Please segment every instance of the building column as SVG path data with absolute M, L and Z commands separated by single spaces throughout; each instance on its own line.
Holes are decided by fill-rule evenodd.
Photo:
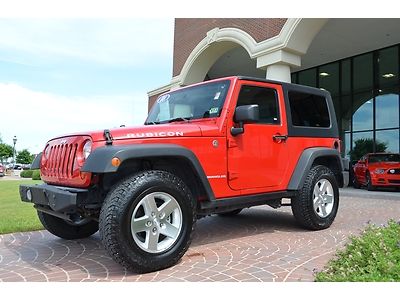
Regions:
M 299 67 L 301 64 L 301 58 L 299 55 L 283 50 L 279 50 L 257 57 L 257 68 L 266 70 L 266 78 L 268 79 L 286 82 L 291 82 L 291 67 Z

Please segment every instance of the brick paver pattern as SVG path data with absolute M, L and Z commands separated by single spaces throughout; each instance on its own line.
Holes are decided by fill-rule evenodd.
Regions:
M 365 199 L 350 197 L 341 197 L 339 212 L 335 221 L 329 229 L 318 231 L 308 231 L 298 227 L 289 207 L 284 207 L 277 210 L 264 206 L 250 208 L 233 217 L 224 217 L 212 216 L 198 220 L 192 245 L 178 264 L 168 269 L 148 274 L 135 274 L 127 271 L 112 260 L 103 249 L 98 233 L 87 239 L 71 241 L 62 240 L 45 231 L 8 234 L 0 236 L 0 282 L 19 281 L 193 281 L 313 281 L 315 272 L 320 271 L 337 250 L 345 245 L 350 235 L 358 235 L 367 223 L 386 224 L 388 219 L 392 218 L 398 221 L 400 217 L 400 200 L 396 199 Z

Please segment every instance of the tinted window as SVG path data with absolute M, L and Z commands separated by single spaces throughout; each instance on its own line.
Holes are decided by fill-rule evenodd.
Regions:
M 279 124 L 280 122 L 279 116 L 278 101 L 277 97 L 276 90 L 268 88 L 253 86 L 244 85 L 241 89 L 238 100 L 237 106 L 249 105 L 254 104 L 258 104 L 259 110 L 260 119 L 259 123 L 270 124 Z
M 328 109 L 327 104 L 325 97 L 320 96 L 311 94 L 289 91 L 289 97 L 291 112 L 292 122 L 294 126 L 315 127 L 330 127 L 330 121 Z

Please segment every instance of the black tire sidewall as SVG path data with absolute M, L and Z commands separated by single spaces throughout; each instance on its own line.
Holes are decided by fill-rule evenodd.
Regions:
M 195 224 L 196 216 L 193 197 L 186 186 L 177 186 L 172 180 L 167 180 L 176 176 L 166 172 L 154 172 L 148 171 L 145 180 L 140 180 L 132 184 L 119 200 L 122 204 L 115 215 L 119 230 L 116 236 L 117 242 L 121 250 L 120 255 L 124 256 L 123 260 L 128 263 L 127 267 L 140 273 L 153 271 L 166 268 L 176 263 L 187 249 L 190 243 L 192 233 Z M 163 192 L 169 194 L 176 199 L 180 207 L 182 214 L 182 226 L 180 234 L 174 244 L 168 249 L 159 253 L 151 253 L 147 252 L 138 246 L 134 240 L 130 228 L 131 218 L 135 208 L 144 196 L 154 192 Z M 134 181 L 138 177 L 143 176 L 143 173 L 128 179 L 124 182 Z M 156 175 L 161 173 L 168 174 L 166 177 L 161 178 Z M 184 185 L 180 179 L 177 181 Z M 112 192 L 109 199 L 112 200 Z M 118 190 L 118 185 L 115 190 Z
M 330 173 L 323 173 L 322 168 L 314 178 L 312 182 L 312 189 L 310 192 L 310 197 L 311 209 L 313 213 L 311 216 L 313 220 L 318 226 L 318 227 L 325 228 L 329 227 L 333 222 L 335 218 L 338 211 L 339 203 L 339 191 L 336 179 L 334 175 L 327 169 Z M 320 217 L 314 209 L 313 204 L 313 189 L 318 181 L 322 179 L 325 179 L 329 181 L 332 186 L 334 195 L 334 204 L 331 213 L 326 217 Z
M 127 208 L 121 219 L 121 238 L 120 242 L 127 243 L 127 247 L 134 249 L 143 256 L 153 260 L 170 260 L 174 253 L 179 252 L 179 248 L 181 248 L 183 240 L 190 234 L 188 227 L 191 231 L 192 225 L 191 220 L 193 219 L 191 210 L 188 206 L 186 201 L 178 191 L 174 190 L 167 186 L 160 185 L 155 187 L 154 186 L 150 187 L 145 186 L 141 192 L 133 194 Z M 179 205 L 182 212 L 182 228 L 177 239 L 172 247 L 160 253 L 150 253 L 143 250 L 137 245 L 132 236 L 130 227 L 131 223 L 131 218 L 134 210 L 138 203 L 142 200 L 144 196 L 154 192 L 163 192 L 168 194 L 175 198 Z

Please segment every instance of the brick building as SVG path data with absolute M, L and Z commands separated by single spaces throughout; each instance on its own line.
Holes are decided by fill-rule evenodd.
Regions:
M 399 108 L 400 34 L 400 19 L 242 19 L 175 19 L 173 70 L 171 82 L 164 86 L 149 92 L 149 108 L 161 93 L 190 84 L 229 75 L 244 75 L 298 83 L 326 89 L 330 91 L 334 100 L 343 147 L 342 152 L 346 157 L 357 139 L 365 138 L 386 143 L 387 151 L 399 152 L 400 146 L 399 129 L 400 112 Z

